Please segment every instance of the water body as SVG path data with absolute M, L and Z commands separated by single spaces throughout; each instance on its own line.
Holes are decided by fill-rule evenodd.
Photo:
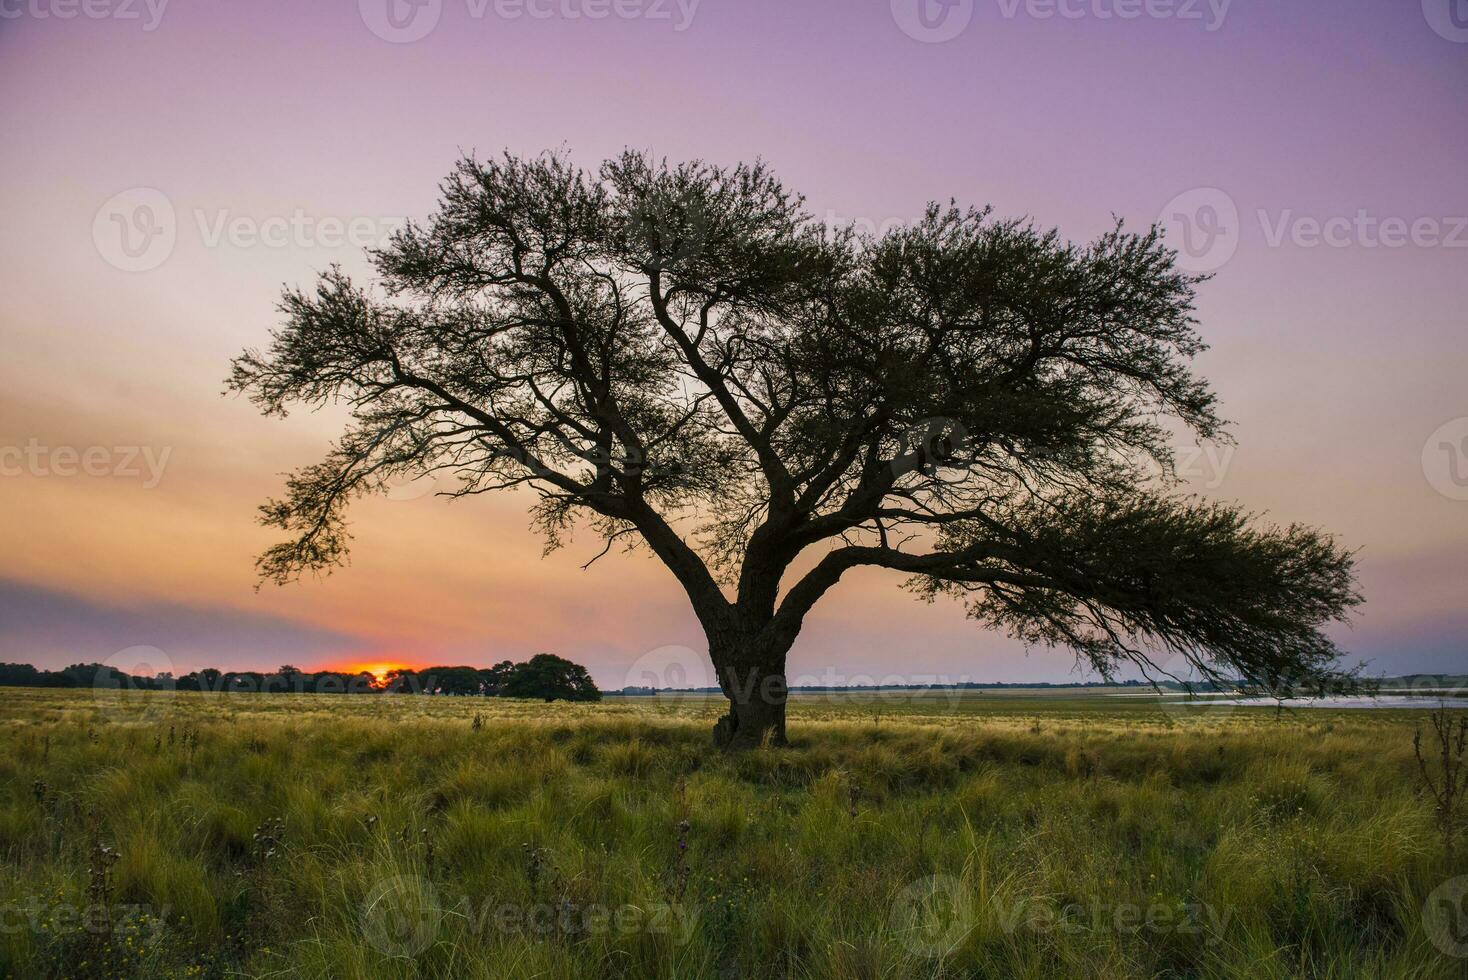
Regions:
M 1282 706 L 1287 709 L 1304 708 L 1405 709 L 1428 710 L 1444 705 L 1468 709 L 1468 701 L 1462 698 L 1425 695 L 1416 696 L 1386 695 L 1376 697 L 1366 696 L 1335 696 L 1320 698 L 1291 698 L 1280 700 L 1262 697 L 1235 697 L 1224 694 L 1201 694 L 1193 697 L 1181 696 L 1167 699 L 1172 703 L 1182 705 L 1194 704 L 1200 707 L 1219 705 L 1256 708 L 1276 708 Z

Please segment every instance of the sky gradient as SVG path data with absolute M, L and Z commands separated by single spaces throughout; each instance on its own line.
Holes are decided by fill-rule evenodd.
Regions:
M 460 151 L 532 153 L 562 147 L 587 168 L 627 146 L 726 164 L 762 156 L 820 218 L 879 227 L 915 219 L 930 198 L 984 204 L 1088 240 L 1119 216 L 1137 227 L 1161 220 L 1192 266 L 1217 275 L 1200 288 L 1201 372 L 1213 382 L 1239 444 L 1190 461 L 1198 492 L 1332 530 L 1359 553 L 1365 605 L 1341 644 L 1376 673 L 1468 671 L 1468 13 L 1460 0 L 1246 2 L 977 0 L 917 10 L 917 0 L 499 0 L 283 2 L 0 0 L 0 214 L 0 515 L 0 658 L 57 666 L 155 646 L 176 669 L 401 661 L 487 663 L 549 650 L 586 664 L 600 684 L 620 687 L 637 658 L 668 646 L 702 650 L 701 633 L 676 582 L 647 556 L 612 556 L 582 571 L 597 546 L 589 536 L 546 558 L 516 495 L 445 502 L 416 485 L 355 507 L 353 562 L 326 579 L 256 591 L 252 557 L 276 539 L 254 523 L 254 507 L 280 490 L 282 473 L 320 458 L 342 419 L 332 412 L 273 420 L 221 392 L 231 356 L 265 342 L 282 284 L 307 284 L 331 262 L 363 274 L 362 250 L 407 216 L 425 216 Z M 875 572 L 848 578 L 813 613 L 790 659 L 792 677 L 1064 680 L 1073 676 L 1068 652 L 1031 650 L 968 623 L 956 605 L 926 606 L 895 587 L 899 576 Z

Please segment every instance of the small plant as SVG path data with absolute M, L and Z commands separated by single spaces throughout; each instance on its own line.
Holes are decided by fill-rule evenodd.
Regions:
M 33 784 L 33 793 L 35 801 L 39 806 L 44 806 L 48 795 L 48 786 L 42 779 L 36 779 Z
M 482 730 L 484 726 L 484 718 L 480 713 L 476 712 L 472 717 L 471 726 L 471 731 L 478 732 Z
M 423 849 L 424 859 L 427 866 L 431 867 L 434 859 L 434 848 L 428 826 L 422 826 L 415 835 L 411 824 L 401 827 L 396 836 L 399 844 L 405 854 L 415 845 L 421 845 Z M 368 818 L 367 824 L 369 831 L 373 829 L 378 819 L 374 816 Z
M 688 837 L 691 826 L 686 789 L 686 781 L 680 777 L 674 789 L 675 813 L 678 818 L 675 828 L 675 839 L 667 873 L 667 889 L 672 901 L 676 902 L 681 900 L 686 890 L 691 873 L 691 869 L 687 863 Z
M 528 842 L 523 842 L 522 849 L 525 860 L 525 871 L 532 895 L 538 898 L 543 885 L 548 879 L 553 870 L 550 865 L 549 854 L 546 849 Z
M 1429 715 L 1437 745 L 1428 753 L 1434 757 L 1438 776 L 1434 778 L 1422 745 L 1422 728 L 1418 728 L 1414 735 L 1413 745 L 1421 779 L 1434 801 L 1434 811 L 1447 855 L 1451 859 L 1457 834 L 1460 828 L 1463 795 L 1468 789 L 1468 770 L 1464 769 L 1465 752 L 1468 748 L 1468 715 L 1453 715 L 1444 704 Z
M 111 908 L 111 875 L 113 867 L 119 859 L 119 854 L 112 848 L 97 838 L 93 843 L 89 856 L 87 897 L 90 905 L 101 909 L 106 918 L 106 931 L 109 935 L 112 931 Z
M 262 864 L 281 855 L 284 849 L 285 833 L 284 820 L 278 817 L 264 819 L 252 835 L 254 855 L 257 861 Z

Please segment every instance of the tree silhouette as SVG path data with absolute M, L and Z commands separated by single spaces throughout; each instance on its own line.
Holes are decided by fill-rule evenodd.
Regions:
M 1321 630 L 1356 604 L 1352 557 L 1309 527 L 1265 527 L 1237 508 L 1181 496 L 1172 469 L 1174 440 L 1227 438 L 1210 389 L 1187 365 L 1203 347 L 1192 314 L 1196 277 L 1179 271 L 1157 228 L 1138 235 L 1120 224 L 1086 246 L 985 211 L 930 204 L 921 220 L 878 237 L 818 224 L 764 165 L 669 164 L 630 150 L 589 175 L 559 156 L 461 161 L 445 183 L 439 211 L 425 224 L 410 224 L 372 255 L 382 290 L 361 289 L 333 267 L 310 292 L 286 291 L 270 349 L 236 358 L 229 384 L 274 416 L 294 405 L 348 404 L 354 421 L 324 461 L 289 476 L 284 497 L 262 506 L 263 521 L 289 534 L 258 560 L 263 579 L 282 583 L 345 560 L 347 502 L 405 477 L 452 472 L 456 497 L 525 486 L 537 493 L 532 522 L 555 548 L 574 525 L 595 532 L 607 550 L 623 541 L 648 547 L 681 583 L 702 625 L 729 711 L 714 729 L 717 743 L 736 747 L 785 742 L 786 657 L 814 604 L 850 569 L 868 566 L 900 572 L 921 596 L 957 595 L 976 619 L 1033 643 L 1069 646 L 1100 672 L 1185 662 L 1208 678 L 1238 678 L 1282 691 L 1332 678 L 1340 654 Z
M 512 665 L 507 674 L 503 689 L 504 696 L 522 698 L 539 698 L 545 700 L 592 701 L 601 699 L 600 692 L 584 667 L 549 653 L 539 653 L 524 663 Z

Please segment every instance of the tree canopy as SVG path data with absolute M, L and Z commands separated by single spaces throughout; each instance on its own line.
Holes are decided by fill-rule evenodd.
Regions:
M 347 503 L 407 476 L 452 473 L 456 497 L 526 486 L 536 493 L 532 519 L 553 548 L 574 528 L 650 549 L 677 577 L 708 635 L 709 651 L 731 708 L 715 737 L 734 746 L 784 740 L 784 661 L 810 609 L 851 568 L 896 570 L 920 596 L 957 595 L 975 619 L 1032 643 L 1065 645 L 1107 677 L 1125 663 L 1151 671 L 1177 657 L 1208 677 L 1234 676 L 1278 690 L 1333 679 L 1340 654 L 1323 630 L 1357 604 L 1352 556 L 1325 533 L 1303 526 L 1274 527 L 1237 507 L 1183 495 L 1172 468 L 1178 440 L 1228 439 L 1212 390 L 1189 366 L 1203 346 L 1192 311 L 1199 277 L 1179 270 L 1157 227 L 1133 233 L 1120 222 L 1088 245 L 986 209 L 932 203 L 918 221 L 878 236 L 818 223 L 764 164 L 671 163 L 629 150 L 590 174 L 560 155 L 462 160 L 443 185 L 440 209 L 372 254 L 379 288 L 361 287 L 333 268 L 310 291 L 288 290 L 270 348 L 240 355 L 229 383 L 271 414 L 344 402 L 354 421 L 324 460 L 289 477 L 284 496 L 262 507 L 264 521 L 286 533 L 258 562 L 263 579 L 282 583 L 345 560 Z

